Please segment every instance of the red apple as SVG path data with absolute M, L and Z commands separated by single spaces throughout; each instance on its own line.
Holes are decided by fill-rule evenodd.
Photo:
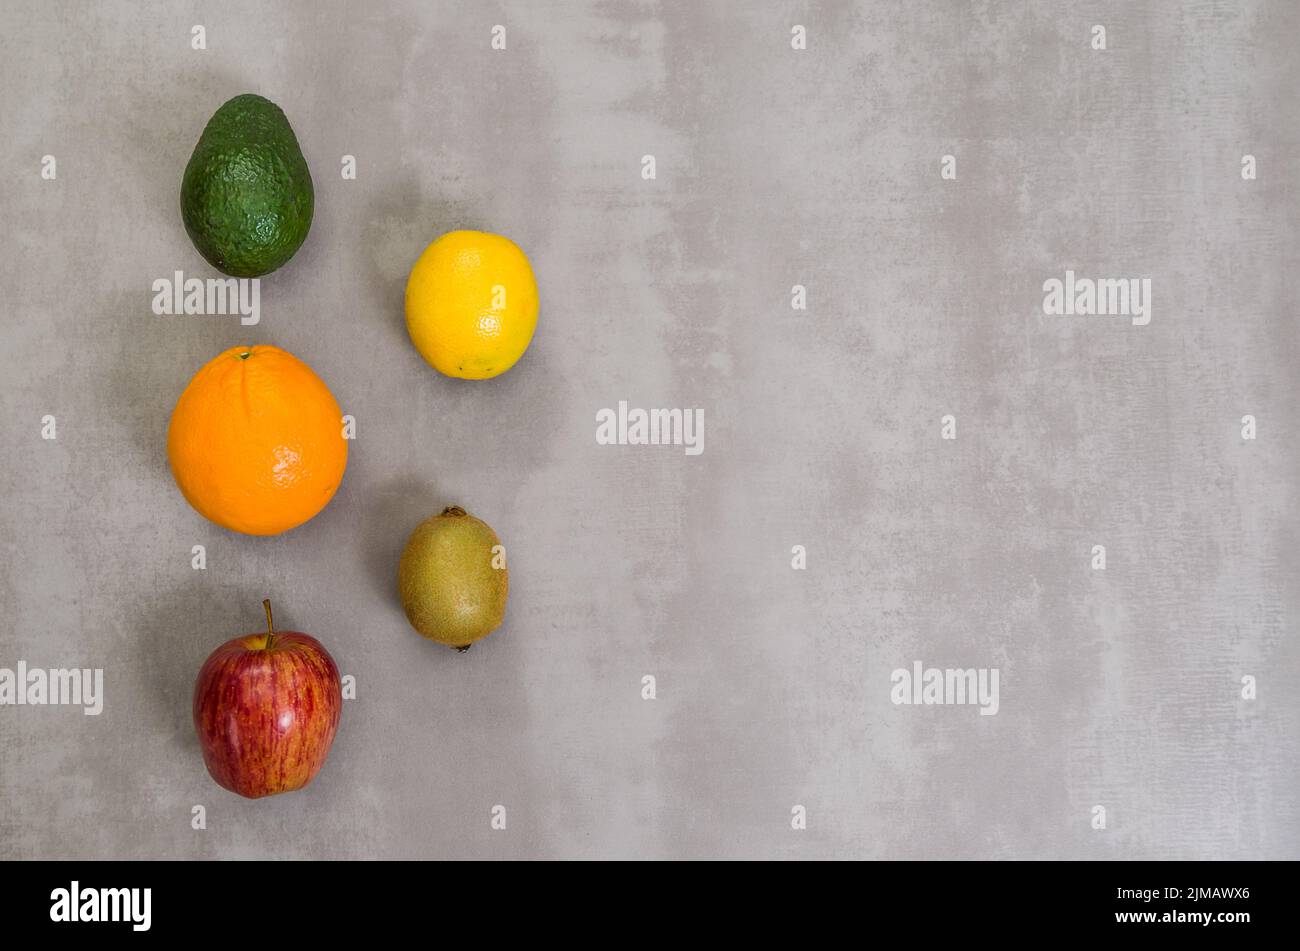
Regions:
M 207 769 L 218 785 L 252 799 L 306 787 L 324 765 L 338 728 L 342 703 L 340 676 L 332 657 L 313 636 L 296 632 L 275 632 L 269 600 L 263 602 L 267 617 L 268 632 L 236 638 L 215 649 L 203 666 L 196 681 L 193 702 L 193 718 Z

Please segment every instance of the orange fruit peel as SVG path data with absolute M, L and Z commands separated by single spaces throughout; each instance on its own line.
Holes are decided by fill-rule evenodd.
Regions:
M 209 520 L 227 529 L 253 535 L 275 535 L 301 525 L 323 510 L 338 489 L 348 460 L 340 407 L 324 382 L 302 361 L 277 346 L 259 345 L 229 348 L 199 370 L 182 393 L 172 414 L 167 441 L 169 462 L 176 483 L 191 506 Z

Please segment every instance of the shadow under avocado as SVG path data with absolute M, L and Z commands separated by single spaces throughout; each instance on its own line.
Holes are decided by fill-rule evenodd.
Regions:
M 202 279 L 223 277 L 195 249 L 182 222 L 180 196 L 183 173 L 208 120 L 221 104 L 239 94 L 259 90 L 254 80 L 200 64 L 194 69 L 147 84 L 124 84 L 119 118 L 128 125 L 126 131 L 138 145 L 136 161 L 121 164 L 120 171 L 132 177 L 131 192 L 141 197 L 134 211 L 151 233 L 165 235 L 159 254 L 146 260 L 133 260 L 132 287 L 105 303 L 117 346 L 103 384 L 104 403 L 129 422 L 128 444 L 159 469 L 166 472 L 166 430 L 175 402 L 195 372 L 216 354 L 235 343 L 261 343 L 260 328 L 226 320 L 181 315 L 159 316 L 152 312 L 153 280 L 172 280 L 175 272 Z

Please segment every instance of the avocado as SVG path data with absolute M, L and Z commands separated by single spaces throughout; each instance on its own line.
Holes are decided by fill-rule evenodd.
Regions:
M 315 209 L 312 178 L 296 137 L 283 111 L 274 103 L 258 95 L 244 94 L 228 100 L 213 114 L 202 133 L 185 170 L 181 188 L 181 213 L 189 237 L 206 260 L 223 273 L 237 277 L 256 277 L 277 270 L 293 256 L 307 236 Z

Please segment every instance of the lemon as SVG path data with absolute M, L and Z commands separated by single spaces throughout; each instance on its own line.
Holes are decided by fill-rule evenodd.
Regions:
M 535 331 L 539 303 L 535 279 L 529 261 L 520 248 L 504 236 L 477 231 L 459 230 L 444 234 L 427 247 L 411 269 L 406 288 L 405 307 L 407 330 L 415 347 L 429 364 L 447 376 L 468 379 L 487 379 L 508 371 L 526 351 Z

